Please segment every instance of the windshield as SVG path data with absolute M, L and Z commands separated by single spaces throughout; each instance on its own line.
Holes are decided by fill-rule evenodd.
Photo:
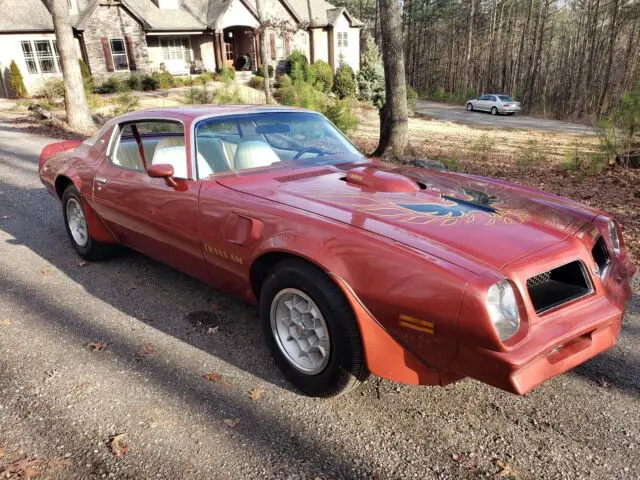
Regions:
M 270 112 L 212 118 L 199 122 L 196 127 L 196 150 L 198 178 L 205 178 L 213 173 L 235 171 L 281 164 L 327 164 L 364 161 L 364 157 L 359 152 L 340 131 L 321 115 L 309 112 Z
M 512 102 L 513 100 L 514 99 L 510 96 L 500 95 L 499 98 L 504 102 Z

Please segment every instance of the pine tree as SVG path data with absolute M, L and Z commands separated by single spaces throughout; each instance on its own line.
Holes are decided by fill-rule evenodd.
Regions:
M 28 98 L 28 93 L 24 84 L 23 77 L 21 72 L 18 66 L 13 59 L 10 65 L 10 84 L 12 92 L 14 98 Z

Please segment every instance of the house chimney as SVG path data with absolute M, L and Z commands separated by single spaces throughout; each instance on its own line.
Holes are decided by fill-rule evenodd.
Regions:
M 158 7 L 159 8 L 165 10 L 175 10 L 179 9 L 180 5 L 180 0 L 153 0 L 153 4 L 154 2 Z

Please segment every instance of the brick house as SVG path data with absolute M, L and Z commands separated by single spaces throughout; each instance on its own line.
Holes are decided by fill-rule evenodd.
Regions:
M 238 69 L 255 70 L 260 63 L 261 56 L 255 0 L 67 0 L 74 28 L 78 58 L 83 58 L 96 78 L 135 72 L 150 73 L 164 68 L 176 75 L 187 74 L 194 70 L 217 71 L 222 65 L 231 65 Z M 360 22 L 344 8 L 337 8 L 323 0 L 311 0 L 311 13 L 307 0 L 262 0 L 262 7 L 268 20 L 289 25 L 287 29 L 266 31 L 271 64 L 279 63 L 295 49 L 303 51 L 311 61 L 324 60 L 336 69 L 341 60 L 358 70 L 360 59 Z M 35 93 L 45 79 L 61 75 L 51 15 L 41 0 L 0 0 L 0 76 L 5 78 L 11 61 L 15 60 L 20 68 L 30 94 Z M 9 95 L 7 82 L 0 81 L 0 97 Z

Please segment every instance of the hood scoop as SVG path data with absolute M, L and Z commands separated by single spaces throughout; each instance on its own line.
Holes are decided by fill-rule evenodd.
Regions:
M 359 186 L 364 189 L 377 192 L 402 193 L 400 192 L 412 193 L 420 191 L 422 188 L 417 182 L 403 175 L 384 170 L 374 166 L 365 166 L 351 169 L 343 179 L 350 185 Z

